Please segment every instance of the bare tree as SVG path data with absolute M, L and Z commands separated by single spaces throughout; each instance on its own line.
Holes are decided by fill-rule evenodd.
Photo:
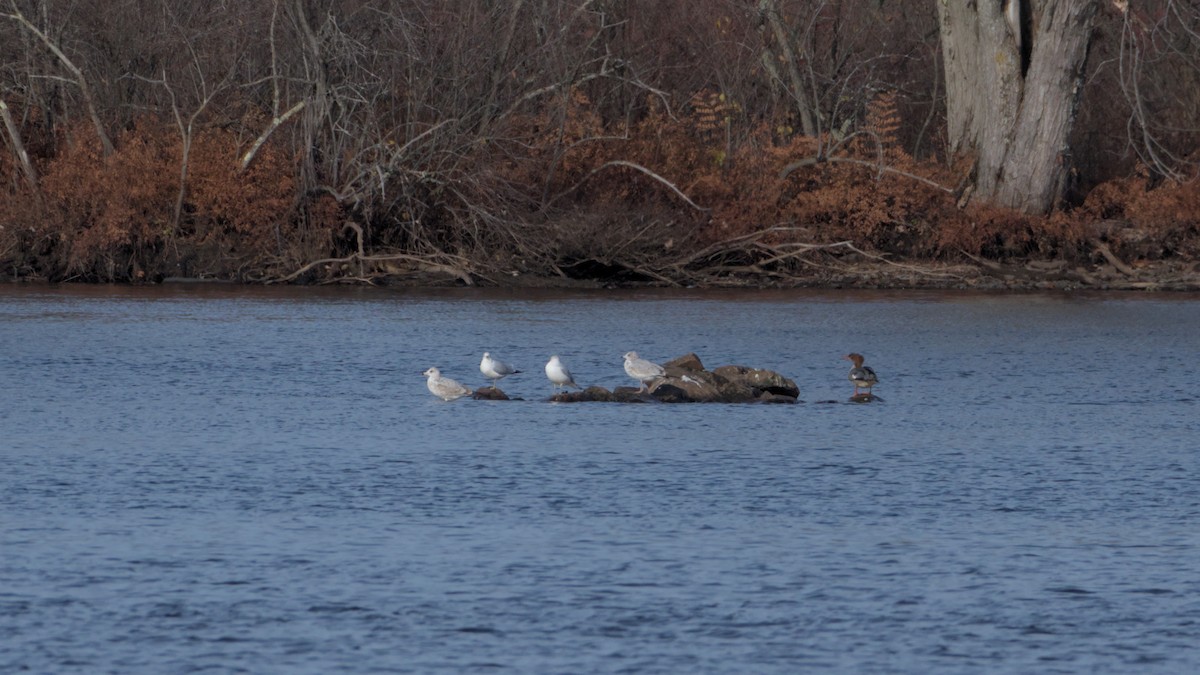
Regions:
M 1155 175 L 1178 180 L 1185 177 L 1184 167 L 1200 167 L 1200 157 L 1187 157 L 1187 150 L 1195 148 L 1200 137 L 1200 8 L 1194 3 L 1166 0 L 1133 7 L 1122 0 L 1114 3 L 1122 16 L 1120 50 L 1117 59 L 1120 88 L 1129 109 L 1128 130 L 1129 143 L 1139 160 Z
M 766 26 L 770 27 L 773 43 L 779 54 L 775 54 L 768 40 L 764 39 L 762 58 L 763 67 L 770 75 L 774 84 L 781 84 L 794 103 L 795 112 L 800 121 L 802 132 L 807 136 L 817 136 L 819 132 L 819 116 L 814 103 L 814 84 L 805 64 L 811 67 L 811 58 L 802 58 L 803 52 L 798 53 L 795 44 L 805 44 L 810 40 L 816 11 L 802 23 L 802 30 L 797 33 L 788 26 L 780 10 L 778 0 L 760 0 L 758 7 Z M 780 74 L 776 63 L 781 63 L 784 71 Z
M 306 98 L 299 100 L 285 111 L 281 111 L 282 89 L 277 41 L 277 29 L 279 18 L 280 0 L 273 0 L 268 32 L 269 58 L 270 73 L 268 77 L 271 85 L 271 121 L 242 156 L 238 168 L 239 172 L 244 172 L 251 164 L 263 146 L 280 127 L 304 109 L 307 104 Z
M 14 0 L 10 0 L 11 12 L 0 14 L 0 18 L 7 18 L 17 23 L 31 34 L 37 37 L 71 75 L 72 79 L 79 89 L 89 116 L 102 146 L 104 156 L 108 158 L 114 151 L 114 147 L 101 119 L 91 87 L 81 68 L 61 49 L 59 45 L 33 23 L 22 13 Z

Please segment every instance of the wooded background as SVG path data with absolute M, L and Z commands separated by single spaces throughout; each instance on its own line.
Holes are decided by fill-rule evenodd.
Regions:
M 1195 257 L 1200 237 L 1200 8 L 1179 0 L 794 0 L 316 0 L 0 0 L 0 259 L 9 277 L 133 281 L 173 276 L 211 276 L 252 280 L 372 279 L 424 269 L 483 283 L 519 273 L 590 277 L 623 274 L 668 281 L 690 270 L 795 269 L 803 252 L 848 241 L 855 248 L 904 257 L 1086 256 L 1099 224 L 1140 232 L 1138 255 Z M 1050 111 L 1065 130 L 1061 143 L 1030 132 Z

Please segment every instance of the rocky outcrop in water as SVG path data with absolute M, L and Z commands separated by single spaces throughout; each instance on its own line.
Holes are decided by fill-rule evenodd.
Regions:
M 589 401 L 689 403 L 704 402 L 737 403 L 796 403 L 800 391 L 793 381 L 773 371 L 734 365 L 722 366 L 711 371 L 705 369 L 699 357 L 692 352 L 663 364 L 667 376 L 653 382 L 646 393 L 634 387 L 618 387 L 612 391 L 594 385 L 582 391 L 558 393 L 550 399 L 557 402 L 585 402 Z
M 519 400 L 510 398 L 507 394 L 498 388 L 493 386 L 479 388 L 473 392 L 472 397 L 475 400 L 489 400 L 496 401 Z

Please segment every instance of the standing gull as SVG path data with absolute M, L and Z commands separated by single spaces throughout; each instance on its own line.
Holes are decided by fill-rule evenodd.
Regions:
M 484 352 L 480 365 L 480 371 L 486 378 L 492 380 L 492 388 L 495 389 L 498 381 L 508 375 L 522 372 L 512 367 L 510 364 L 492 358 L 489 352 Z
M 560 360 L 559 355 L 552 355 L 545 366 L 545 372 L 547 377 L 553 384 L 556 391 L 563 386 L 567 387 L 582 388 L 574 382 L 572 374 Z
M 636 352 L 631 351 L 624 355 L 624 369 L 629 376 L 640 382 L 641 386 L 639 393 L 647 391 L 647 383 L 664 376 L 665 372 L 662 366 L 639 357 Z
M 859 396 L 859 388 L 865 388 L 868 395 L 871 395 L 871 388 L 879 382 L 875 372 L 872 368 L 863 365 L 864 357 L 860 354 L 856 353 L 852 353 L 842 357 L 847 360 L 851 361 L 854 365 L 849 371 L 848 378 L 855 384 L 855 391 L 854 396 Z
M 427 386 L 430 392 L 446 401 L 450 401 L 472 394 L 471 390 L 452 379 L 443 377 L 437 367 L 431 367 L 423 373 L 427 378 Z

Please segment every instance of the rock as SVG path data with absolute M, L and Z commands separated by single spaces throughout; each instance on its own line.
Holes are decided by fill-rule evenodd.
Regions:
M 775 402 L 781 402 L 785 399 L 795 402 L 799 392 L 793 381 L 775 372 L 738 366 L 723 366 L 712 371 L 703 370 L 699 358 L 690 353 L 663 366 L 667 371 L 667 376 L 655 382 L 651 388 L 651 394 L 656 400 L 673 403 L 684 402 L 711 402 L 740 403 L 761 401 L 764 393 L 781 397 Z
M 655 399 L 666 402 L 737 402 L 751 393 L 745 390 L 739 391 L 730 390 L 727 382 L 708 371 L 673 371 L 668 371 L 668 376 L 655 382 L 651 388 L 651 394 Z
M 655 401 L 667 403 L 718 402 L 729 403 L 796 403 L 799 391 L 794 381 L 773 371 L 739 366 L 723 366 L 711 371 L 705 370 L 698 355 L 690 353 L 662 364 L 667 375 L 651 383 L 648 393 L 633 387 L 618 387 L 611 391 L 594 385 L 582 391 L 557 393 L 549 399 L 554 402 L 640 402 Z M 490 391 L 489 387 L 475 393 L 478 399 L 480 392 Z
M 695 372 L 704 371 L 704 367 L 699 357 L 692 352 L 667 362 L 663 364 L 664 369 L 668 371 L 669 375 L 673 371 Z
M 731 365 L 716 368 L 712 373 L 729 381 L 773 394 L 797 398 L 800 392 L 794 381 L 774 371 Z
M 582 391 L 566 392 L 558 393 L 551 397 L 549 401 L 566 403 L 577 402 L 621 402 L 640 403 L 649 400 L 644 393 L 639 393 L 638 388 L 626 387 L 618 387 L 614 392 L 598 386 L 590 386 Z
M 610 396 L 610 400 L 616 402 L 647 402 L 652 400 L 647 392 L 642 391 L 637 387 L 620 386 L 614 389 Z
M 723 383 L 718 383 L 710 381 L 701 382 L 689 376 L 688 380 L 672 378 L 666 378 L 654 386 L 651 390 L 651 396 L 658 401 L 669 403 L 722 402 L 745 402 L 753 398 L 750 390 L 732 391 Z
M 476 400 L 484 400 L 503 401 L 512 400 L 503 391 L 493 387 L 483 387 L 478 389 L 472 394 L 472 398 Z
M 870 393 L 860 393 L 853 396 L 849 399 L 849 402 L 856 403 L 868 403 L 878 401 L 882 403 L 883 399 Z

